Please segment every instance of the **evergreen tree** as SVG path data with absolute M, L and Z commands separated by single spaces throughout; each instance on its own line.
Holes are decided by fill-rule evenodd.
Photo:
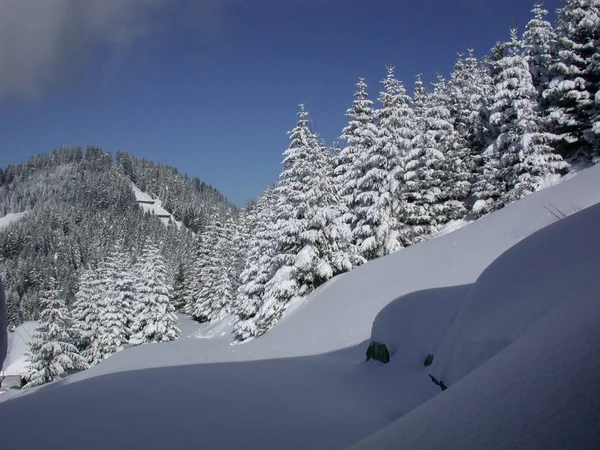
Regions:
M 532 82 L 537 91 L 541 94 L 546 90 L 550 81 L 550 68 L 555 58 L 554 51 L 554 47 L 556 40 L 556 36 L 552 24 L 545 19 L 549 12 L 544 9 L 542 3 L 534 4 L 532 11 L 534 17 L 527 23 L 523 37 L 523 54 L 528 64 L 532 78 Z
M 100 303 L 103 287 L 98 276 L 98 272 L 91 268 L 83 270 L 80 276 L 79 283 L 79 287 L 73 304 L 72 315 L 77 337 L 76 345 L 83 354 L 91 346 L 92 342 L 98 334 L 99 324 L 101 312 L 100 307 Z
M 555 138 L 552 134 L 542 132 L 542 122 L 537 102 L 537 92 L 534 86 L 527 62 L 522 55 L 522 45 L 517 36 L 517 32 L 514 28 L 511 32 L 511 42 L 507 44 L 505 56 L 498 61 L 495 100 L 490 120 L 500 129 L 500 134 L 494 144 L 497 148 L 501 166 L 497 175 L 505 184 L 506 191 L 499 195 L 499 200 L 504 203 L 518 199 L 536 190 L 547 175 L 558 172 L 566 167 L 561 157 L 553 153 L 551 145 Z
M 240 276 L 241 284 L 237 291 L 237 299 L 235 312 L 239 319 L 235 326 L 234 331 L 236 339 L 243 340 L 253 337 L 257 334 L 257 328 L 254 320 L 263 297 L 266 283 L 273 277 L 275 267 L 273 261 L 275 253 L 275 239 L 274 228 L 277 199 L 277 193 L 273 187 L 269 187 L 263 192 L 251 214 L 249 221 L 252 232 L 248 245 L 249 249 L 245 260 L 244 269 Z
M 79 353 L 77 348 L 74 344 L 75 340 L 73 333 L 72 320 L 59 291 L 55 279 L 51 279 L 48 288 L 40 301 L 42 308 L 39 320 L 39 325 L 32 339 L 28 353 L 29 364 L 26 387 L 35 387 L 50 382 L 67 375 L 69 370 L 82 370 L 87 368 L 85 361 Z
M 219 320 L 225 317 L 230 311 L 233 293 L 233 289 L 231 277 L 231 247 L 232 231 L 227 222 L 223 223 L 219 217 L 215 216 L 213 223 L 207 227 L 202 241 L 206 248 L 205 258 L 201 273 L 197 275 L 202 281 L 202 285 L 196 301 L 192 315 L 194 319 L 202 322 Z
M 180 331 L 177 327 L 177 317 L 175 313 L 175 309 L 170 300 L 170 286 L 167 279 L 167 268 L 165 260 L 156 244 L 148 240 L 141 258 L 136 265 L 136 271 L 137 279 L 135 284 L 136 304 L 131 332 L 130 345 L 138 345 L 151 342 L 166 342 L 179 338 Z
M 375 146 L 378 132 L 376 125 L 376 112 L 373 107 L 373 103 L 368 97 L 366 80 L 361 77 L 356 85 L 357 89 L 352 106 L 347 111 L 346 115 L 349 119 L 348 125 L 343 129 L 341 139 L 346 141 L 346 145 L 338 154 L 335 168 L 336 184 L 348 208 L 348 213 L 345 220 L 354 227 L 358 220 L 356 209 L 358 190 L 358 181 L 365 176 L 366 161 L 369 155 L 370 150 Z
M 442 165 L 445 158 L 444 153 L 452 139 L 453 128 L 451 123 L 449 110 L 445 106 L 440 94 L 445 87 L 445 81 L 440 78 L 433 93 L 426 93 L 421 80 L 418 76 L 415 85 L 414 101 L 418 132 L 413 142 L 413 148 L 405 175 L 405 188 L 403 193 L 405 205 L 404 212 L 400 219 L 409 227 L 410 234 L 404 234 L 406 245 L 418 242 L 435 231 L 442 220 L 443 207 L 444 195 L 442 183 L 443 174 Z
M 591 157 L 599 148 L 598 132 L 600 128 L 597 124 L 599 107 L 598 92 L 600 85 L 600 0 L 566 0 L 564 6 L 558 11 L 556 52 L 558 57 L 550 69 L 551 80 L 544 93 L 549 105 L 549 120 L 553 130 L 562 138 L 557 144 L 558 151 L 565 157 Z
M 90 365 L 94 365 L 116 352 L 127 347 L 131 331 L 132 315 L 135 300 L 134 287 L 134 277 L 128 255 L 119 250 L 121 245 L 117 243 L 109 255 L 102 261 L 93 275 L 84 272 L 76 298 L 74 309 L 77 330 L 81 330 L 82 355 Z
M 187 288 L 188 274 L 186 268 L 186 263 L 182 262 L 178 265 L 174 278 L 173 283 L 172 303 L 176 311 L 184 311 L 186 304 L 186 292 Z
M 260 308 L 254 319 L 257 335 L 262 334 L 272 327 L 283 314 L 288 304 L 293 298 L 305 296 L 339 272 L 349 269 L 361 261 L 349 241 L 349 229 L 340 216 L 343 210 L 336 210 L 339 200 L 336 188 L 329 180 L 331 165 L 327 150 L 319 144 L 317 135 L 310 129 L 310 122 L 304 106 L 300 105 L 298 125 L 290 132 L 290 145 L 284 153 L 283 168 L 277 188 L 277 220 L 275 224 L 276 242 L 274 259 L 274 275 L 266 284 Z
M 388 74 L 383 83 L 386 90 L 378 97 L 383 107 L 375 113 L 379 121 L 375 142 L 364 149 L 366 157 L 360 160 L 364 165 L 357 171 L 365 174 L 356 181 L 356 192 L 354 209 L 356 216 L 356 224 L 353 231 L 353 241 L 359 248 L 362 256 L 367 259 L 372 259 L 389 254 L 401 248 L 398 233 L 399 225 L 397 221 L 399 182 L 401 174 L 401 159 L 410 144 L 411 134 L 406 122 L 409 99 L 403 86 L 394 76 L 393 68 L 388 66 Z M 366 130 L 371 134 L 375 129 L 367 124 Z M 353 132 L 363 132 L 356 127 Z

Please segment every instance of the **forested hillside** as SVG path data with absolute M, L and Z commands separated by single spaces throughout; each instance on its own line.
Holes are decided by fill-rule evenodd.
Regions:
M 46 291 L 59 290 L 68 304 L 72 302 L 79 287 L 79 278 L 85 269 L 95 271 L 100 263 L 109 256 L 117 243 L 125 259 L 125 264 L 132 263 L 141 255 L 146 242 L 151 242 L 159 247 L 167 265 L 169 286 L 178 265 L 189 253 L 195 239 L 192 230 L 198 231 L 207 225 L 211 217 L 234 209 L 220 193 L 196 179 L 191 180 L 181 175 L 174 169 L 158 165 L 119 152 L 116 165 L 110 154 L 92 146 L 85 151 L 78 148 L 64 148 L 36 156 L 24 163 L 0 169 L 0 215 L 26 211 L 20 220 L 0 229 L 1 270 L 6 276 L 7 297 L 11 323 L 17 324 L 37 317 L 41 309 L 40 299 Z M 189 200 L 186 212 L 191 230 L 172 226 L 165 227 L 157 218 L 144 213 L 136 201 L 132 188 L 132 175 L 123 168 L 125 157 L 135 172 L 135 180 L 151 193 L 185 191 Z M 59 286 L 48 286 L 50 278 Z M 174 205 L 179 200 L 170 200 Z

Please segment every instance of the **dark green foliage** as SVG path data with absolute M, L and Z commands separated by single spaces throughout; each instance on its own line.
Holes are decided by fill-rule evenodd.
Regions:
M 430 366 L 432 363 L 434 358 L 433 354 L 428 354 L 424 362 L 424 366 Z
M 366 353 L 367 361 L 371 359 L 384 363 L 388 363 L 390 360 L 390 354 L 385 344 L 382 344 L 375 341 L 372 341 L 368 348 Z

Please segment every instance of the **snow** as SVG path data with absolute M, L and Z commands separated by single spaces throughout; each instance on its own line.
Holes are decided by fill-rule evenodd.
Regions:
M 38 325 L 38 322 L 26 322 L 16 328 L 14 332 L 8 332 L 8 351 L 6 360 L 2 371 L 2 375 L 10 376 L 13 375 L 22 375 L 26 373 L 26 368 L 28 364 L 26 357 L 26 353 L 28 348 L 29 343 Z
M 5 217 L 0 217 L 0 229 L 8 226 L 24 217 L 28 212 L 29 211 L 23 211 L 25 212 L 14 213 L 10 213 L 4 216 Z
M 132 188 L 137 202 L 153 202 L 152 204 L 146 203 L 139 203 L 144 212 L 148 212 L 152 214 L 163 216 L 170 216 L 168 217 L 161 217 L 160 220 L 166 225 L 170 223 L 175 223 L 179 229 L 182 225 L 182 222 L 176 221 L 174 217 L 167 211 L 162 207 L 163 201 L 158 198 L 154 198 L 149 194 L 139 189 L 136 185 L 132 183 Z
M 475 286 L 433 364 L 433 373 L 456 384 L 379 432 L 351 448 L 377 450 L 407 448 L 414 450 L 435 448 L 454 449 L 476 449 L 483 448 L 506 449 L 525 448 L 562 449 L 566 448 L 595 449 L 600 448 L 600 397 L 596 393 L 600 380 L 600 305 L 593 276 L 599 260 L 600 237 L 597 232 L 597 224 L 600 220 L 600 204 L 543 230 L 507 252 L 486 270 Z M 506 276 L 528 274 L 507 284 Z
M 600 380 L 599 306 L 591 267 L 597 267 L 600 239 L 594 232 L 600 219 L 600 207 L 593 207 L 559 221 L 545 208 L 551 204 L 566 212 L 573 203 L 582 209 L 600 202 L 600 166 L 580 172 L 569 180 L 529 196 L 460 229 L 371 262 L 347 274 L 333 278 L 308 297 L 294 300 L 294 306 L 268 334 L 244 344 L 231 345 L 228 319 L 215 324 L 186 324 L 180 341 L 148 344 L 119 352 L 89 370 L 20 395 L 0 396 L 0 434 L 5 447 L 23 449 L 190 448 L 343 449 L 359 443 L 357 449 L 412 448 L 591 448 L 600 441 L 597 426 L 600 397 L 594 394 Z M 369 339 L 381 340 L 395 352 L 390 363 L 364 362 Z M 442 393 L 427 376 L 433 372 L 449 380 L 450 388 Z M 470 345 L 476 337 L 482 344 L 483 353 L 457 351 L 463 343 Z M 433 366 L 424 367 L 422 363 L 428 354 L 434 354 Z M 22 423 L 32 424 L 25 434 Z M 491 294 L 496 301 L 479 296 Z

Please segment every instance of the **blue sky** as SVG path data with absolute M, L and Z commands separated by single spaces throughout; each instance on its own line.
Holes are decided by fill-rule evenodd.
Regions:
M 176 167 L 213 185 L 239 206 L 278 178 L 282 153 L 288 145 L 286 132 L 294 126 L 299 103 L 305 103 L 321 136 L 330 142 L 340 135 L 358 76 L 366 77 L 372 98 L 376 98 L 388 64 L 396 67 L 396 75 L 411 87 L 416 73 L 422 73 L 426 81 L 432 81 L 437 73 L 449 74 L 458 53 L 472 47 L 482 57 L 497 40 L 508 39 L 509 26 L 518 26 L 521 30 L 530 17 L 530 0 L 423 0 L 416 2 L 389 0 L 123 0 L 105 0 L 102 9 L 68 14 L 86 26 L 63 28 L 65 11 L 78 0 L 25 0 L 31 4 L 56 5 L 56 9 L 44 13 L 39 9 L 4 11 L 4 19 L 19 24 L 29 40 L 4 38 L 0 51 L 0 64 L 15 69 L 0 71 L 0 166 L 24 161 L 27 157 L 64 145 L 97 145 L 114 154 L 119 149 Z M 546 8 L 554 12 L 561 0 L 545 1 Z M 8 1 L 0 0 L 1 13 Z

